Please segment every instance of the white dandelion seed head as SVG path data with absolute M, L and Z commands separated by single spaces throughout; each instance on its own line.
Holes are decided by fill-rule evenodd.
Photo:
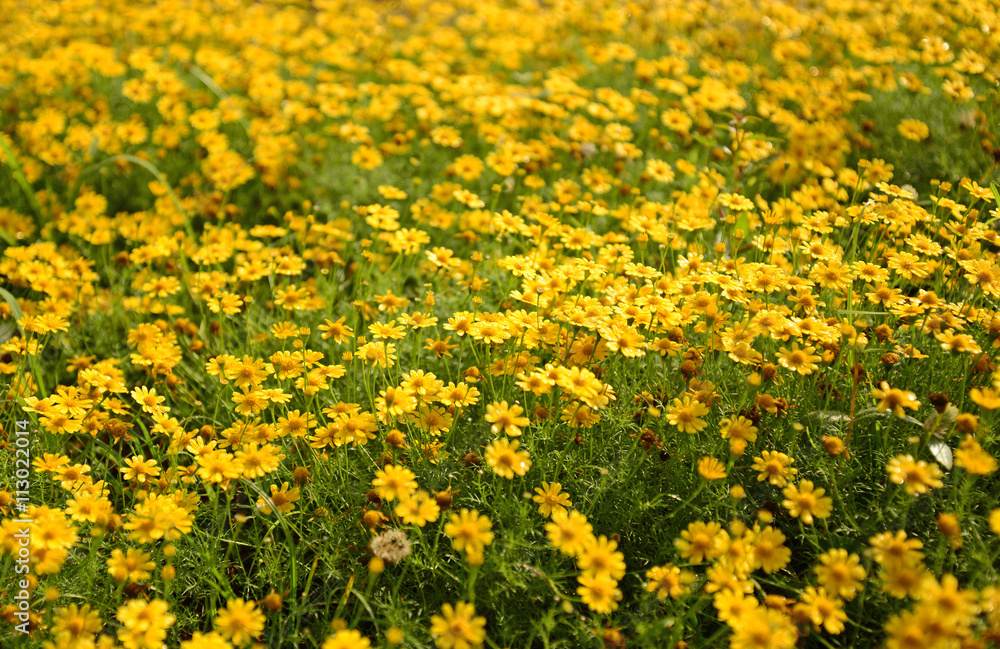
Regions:
M 398 529 L 389 529 L 373 538 L 369 545 L 370 549 L 374 555 L 389 563 L 395 563 L 409 556 L 411 549 L 411 544 L 405 532 Z

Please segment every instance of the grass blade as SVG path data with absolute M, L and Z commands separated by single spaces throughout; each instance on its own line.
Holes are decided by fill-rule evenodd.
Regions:
M 23 313 L 15 297 L 9 292 L 6 289 L 0 288 L 0 295 L 6 302 L 10 308 L 18 328 L 21 333 L 22 337 L 25 337 L 25 333 L 21 323 L 23 317 Z

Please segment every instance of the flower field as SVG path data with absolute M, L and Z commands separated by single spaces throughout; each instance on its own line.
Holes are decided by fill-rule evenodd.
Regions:
M 0 2 L 0 647 L 58 649 L 435 648 L 811 648 L 969 649 L 1000 646 L 1000 420 L 1000 9 L 995 2 L 660 0 L 69 0 Z

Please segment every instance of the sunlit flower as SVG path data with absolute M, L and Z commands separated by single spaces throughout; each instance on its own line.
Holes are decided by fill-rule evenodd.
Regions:
M 834 548 L 820 555 L 818 564 L 814 566 L 818 582 L 829 592 L 846 600 L 854 599 L 859 591 L 863 590 L 863 583 L 867 573 L 861 565 L 859 556 L 855 554 L 850 554 L 844 549 Z
M 727 474 L 725 467 L 718 459 L 709 456 L 701 458 L 697 464 L 698 473 L 706 480 L 715 480 L 725 478 Z
M 697 578 L 695 574 L 689 571 L 668 564 L 661 566 L 655 566 L 647 571 L 644 576 L 649 580 L 646 585 L 646 590 L 657 594 L 658 599 L 665 600 L 668 596 L 677 599 L 690 592 L 689 586 L 695 582 Z
M 797 473 L 797 469 L 791 466 L 795 459 L 782 452 L 764 451 L 759 457 L 754 458 L 753 469 L 758 472 L 757 480 L 761 482 L 767 481 L 771 484 L 780 487 L 784 487 L 789 479 Z
M 796 343 L 791 349 L 782 348 L 778 354 L 778 360 L 782 366 L 803 375 L 809 375 L 820 367 L 816 364 L 821 360 L 820 356 L 814 354 L 815 346 L 807 346 L 800 349 Z
M 899 485 L 903 485 L 907 493 L 911 495 L 919 495 L 924 494 L 935 488 L 940 488 L 944 485 L 940 478 L 944 475 L 936 463 L 928 463 L 922 460 L 916 461 L 910 454 L 893 457 L 886 468 L 892 482 Z
M 687 559 L 693 564 L 698 564 L 705 560 L 712 560 L 723 554 L 726 537 L 720 525 L 715 522 L 704 523 L 700 521 L 689 523 L 686 529 L 681 532 L 680 538 L 675 539 L 674 544 L 680 552 L 682 558 Z
M 215 629 L 221 633 L 224 637 L 238 646 L 246 643 L 254 638 L 259 638 L 263 632 L 265 621 L 264 615 L 257 607 L 255 602 L 247 602 L 238 598 L 228 601 L 226 607 L 221 609 L 215 620 Z
M 880 401 L 877 406 L 879 412 L 885 412 L 891 410 L 897 417 L 901 418 L 905 416 L 904 408 L 915 410 L 919 408 L 920 402 L 916 399 L 916 395 L 912 392 L 891 388 L 887 382 L 884 381 L 879 384 L 879 388 L 872 390 L 872 396 Z
M 601 574 L 595 575 L 583 574 L 578 577 L 579 586 L 577 592 L 585 604 L 593 611 L 599 613 L 609 613 L 618 609 L 618 603 L 623 597 L 622 591 L 618 587 L 618 582 L 608 575 Z
M 493 442 L 486 447 L 484 455 L 489 465 L 497 475 L 511 480 L 515 475 L 522 476 L 530 469 L 532 462 L 527 451 L 519 450 L 519 440 L 500 439 Z
M 825 490 L 821 488 L 816 488 L 812 482 L 807 480 L 802 480 L 799 484 L 786 486 L 783 491 L 785 498 L 781 504 L 788 510 L 791 516 L 801 519 L 804 524 L 812 524 L 815 518 L 827 518 L 832 511 L 833 505 L 832 499 L 824 496 Z
M 463 509 L 459 512 L 451 515 L 449 521 L 444 527 L 445 534 L 452 538 L 452 545 L 457 550 L 472 553 L 481 553 L 484 547 L 491 544 L 494 538 L 494 533 L 490 531 L 492 527 L 492 523 L 488 517 L 480 515 L 477 510 Z
M 567 507 L 573 506 L 568 494 L 561 491 L 562 487 L 561 483 L 554 483 L 542 482 L 541 486 L 535 488 L 536 495 L 533 496 L 533 501 L 539 505 L 539 513 L 546 517 L 552 516 L 553 514 L 565 512 Z
M 503 432 L 512 437 L 520 436 L 523 428 L 529 425 L 529 419 L 522 416 L 523 408 L 516 404 L 508 405 L 507 401 L 490 403 L 487 407 L 486 421 L 492 424 L 491 429 L 494 433 Z
M 696 433 L 704 429 L 708 425 L 701 417 L 709 413 L 709 409 L 701 402 L 687 396 L 682 399 L 674 399 L 673 405 L 667 410 L 667 418 L 669 422 L 683 432 L 691 434 Z
M 486 637 L 485 631 L 486 621 L 485 617 L 475 615 L 474 607 L 471 603 L 459 602 L 453 605 L 449 603 L 442 604 L 442 615 L 432 615 L 430 633 L 439 649 L 471 649 L 482 645 Z
M 391 501 L 399 498 L 401 499 L 410 496 L 417 487 L 416 476 L 412 471 L 405 467 L 392 465 L 386 465 L 383 469 L 376 470 L 376 476 L 371 482 L 380 498 Z

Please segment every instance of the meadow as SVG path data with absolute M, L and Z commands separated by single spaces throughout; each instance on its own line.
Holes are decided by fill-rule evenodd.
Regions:
M 1000 173 L 1000 9 L 994 1 L 781 0 L 186 0 L 0 1 L 0 647 L 15 649 L 480 648 L 976 649 L 1000 645 L 1000 431 Z

